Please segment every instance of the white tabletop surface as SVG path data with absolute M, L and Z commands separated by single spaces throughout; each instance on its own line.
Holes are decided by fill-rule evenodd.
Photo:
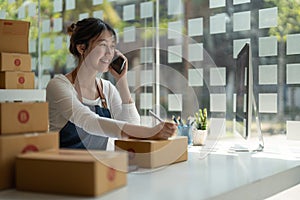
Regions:
M 217 148 L 205 156 L 202 155 L 199 147 L 189 147 L 189 156 L 188 161 L 179 163 L 153 170 L 140 169 L 134 172 L 128 173 L 128 182 L 126 186 L 100 196 L 93 198 L 88 198 L 73 196 L 66 196 L 35 193 L 17 191 L 13 189 L 0 191 L 0 199 L 97 199 L 110 200 L 135 199 L 139 200 L 176 199 L 255 199 L 263 199 L 300 183 L 300 152 L 297 148 L 299 143 L 294 146 L 290 146 L 287 148 L 280 147 L 275 142 L 274 147 L 276 152 L 266 148 L 265 152 L 255 153 L 231 153 L 227 151 L 227 145 L 226 140 L 223 142 L 218 142 Z

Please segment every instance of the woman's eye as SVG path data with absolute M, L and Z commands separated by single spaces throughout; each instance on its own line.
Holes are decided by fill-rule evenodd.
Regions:
M 105 47 L 108 46 L 104 43 L 100 43 L 99 46 Z

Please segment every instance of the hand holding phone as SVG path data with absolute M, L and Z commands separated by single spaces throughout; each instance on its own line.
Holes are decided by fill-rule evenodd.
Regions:
M 121 74 L 125 66 L 125 62 L 126 62 L 124 58 L 120 56 L 117 55 L 117 56 L 113 58 L 113 60 L 110 65 L 111 65 L 112 68 L 119 74 Z

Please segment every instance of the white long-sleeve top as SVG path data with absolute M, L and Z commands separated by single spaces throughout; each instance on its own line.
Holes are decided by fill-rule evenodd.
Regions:
M 119 93 L 115 86 L 109 81 L 102 79 L 103 93 L 106 99 L 108 108 L 111 113 L 112 119 L 100 117 L 86 106 L 85 107 L 82 103 L 90 105 L 98 105 L 102 107 L 100 97 L 95 100 L 91 100 L 83 98 L 81 102 L 78 94 L 71 82 L 62 74 L 51 79 L 46 88 L 46 99 L 49 103 L 49 111 L 50 131 L 60 131 L 66 124 L 69 121 L 91 134 L 116 138 L 121 138 L 121 130 L 125 123 L 140 124 L 140 117 L 136 108 L 135 103 L 123 104 Z M 96 82 L 100 82 L 99 78 Z

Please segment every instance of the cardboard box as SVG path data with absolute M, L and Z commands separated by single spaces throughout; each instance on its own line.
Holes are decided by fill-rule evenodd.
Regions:
M 43 132 L 48 131 L 48 124 L 49 126 L 48 117 L 48 102 L 6 102 L 4 103 L 0 103 L 0 135 L 33 132 Z
M 41 151 L 49 149 L 59 149 L 59 136 L 57 132 L 49 132 L 47 133 L 37 133 L 17 135 L 0 136 L 0 170 L 0 190 L 3 189 L 11 188 L 15 186 L 15 161 L 17 154 L 24 153 L 32 151 Z
M 31 56 L 32 55 L 28 54 L 10 53 L 0 52 L 0 71 L 31 71 Z
M 11 71 L 7 71 L 5 72 L 0 72 L 0 89 L 34 89 L 35 85 L 34 86 L 34 81 L 35 77 L 34 72 L 29 72 Z
M 126 185 L 127 181 L 127 169 L 128 161 L 127 154 L 120 152 L 76 150 L 65 150 L 61 149 L 58 151 L 49 151 L 36 153 L 32 153 L 18 156 L 16 162 L 16 189 L 37 192 L 53 193 L 73 195 L 96 196 L 120 187 Z
M 25 21 L 15 20 L 8 20 L 0 19 L 0 52 L 21 53 L 28 53 L 28 43 L 29 31 L 30 23 Z
M 115 150 L 120 151 L 129 151 L 129 165 L 136 165 L 143 168 L 154 168 L 175 163 L 187 160 L 187 137 L 181 136 L 182 137 L 171 138 L 167 140 L 137 140 L 133 139 L 119 140 L 115 140 Z

